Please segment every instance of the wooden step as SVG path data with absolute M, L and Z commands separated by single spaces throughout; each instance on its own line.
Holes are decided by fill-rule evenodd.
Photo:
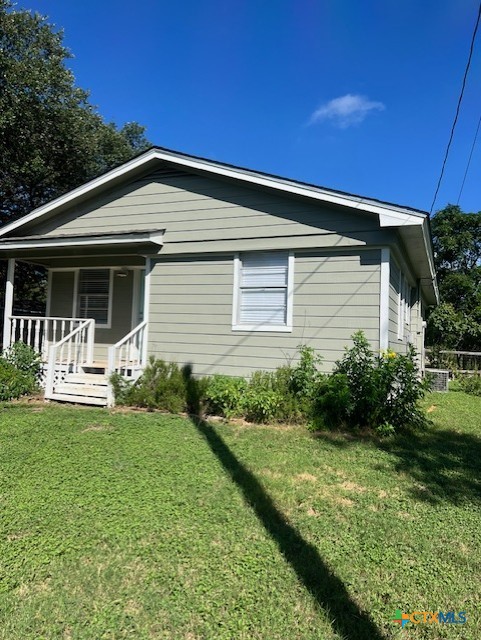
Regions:
M 100 398 L 96 397 L 54 393 L 48 398 L 53 400 L 78 404 L 82 404 L 102 406 L 106 406 L 107 404 L 106 398 Z
M 68 382 L 64 382 L 55 386 L 54 391 L 55 394 L 88 397 L 102 398 L 107 399 L 107 387 L 99 385 L 79 384 L 75 384 Z
M 97 385 L 106 387 L 108 383 L 107 377 L 105 374 L 87 373 L 72 373 L 66 375 L 64 381 L 66 383 L 70 383 L 82 385 L 82 384 L 89 385 Z

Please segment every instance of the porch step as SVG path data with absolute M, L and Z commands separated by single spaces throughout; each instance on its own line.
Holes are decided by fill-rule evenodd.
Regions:
M 83 365 L 82 367 L 83 371 L 87 374 L 99 375 L 105 374 L 108 366 L 106 362 L 95 362 L 89 365 Z
M 76 373 L 66 375 L 64 381 L 56 385 L 53 393 L 51 397 L 54 400 L 92 405 L 107 406 L 107 387 L 108 383 L 106 374 L 100 373 Z
M 64 380 L 65 383 L 69 383 L 84 385 L 94 385 L 107 386 L 107 376 L 103 374 L 89 373 L 70 373 L 72 374 L 67 374 Z
M 79 384 L 68 383 L 64 383 L 60 384 L 55 387 L 55 393 L 87 397 L 107 398 L 107 387 L 99 385 Z
M 107 399 L 90 396 L 74 395 L 66 394 L 54 393 L 48 398 L 53 400 L 78 404 L 82 404 L 102 406 L 107 406 Z

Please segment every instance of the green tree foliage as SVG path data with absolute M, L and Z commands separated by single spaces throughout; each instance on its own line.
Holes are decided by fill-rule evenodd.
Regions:
M 449 205 L 434 216 L 431 222 L 436 266 L 440 292 L 441 304 L 429 315 L 427 337 L 428 344 L 459 350 L 481 350 L 481 212 L 473 213 L 463 213 L 458 205 Z
M 137 154 L 149 146 L 142 127 L 132 121 L 119 129 L 115 124 L 106 123 L 89 101 L 87 91 L 77 87 L 72 73 L 66 66 L 66 61 L 73 56 L 63 45 L 63 35 L 41 15 L 17 8 L 8 0 L 0 0 L 0 149 L 0 225 L 9 222 Z M 19 275 L 26 284 L 23 297 L 30 291 L 33 278 L 23 269 Z

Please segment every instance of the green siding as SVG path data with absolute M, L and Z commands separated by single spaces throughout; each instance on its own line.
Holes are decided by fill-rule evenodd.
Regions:
M 74 283 L 75 275 L 74 271 L 56 271 L 51 273 L 50 278 L 50 307 L 48 311 L 49 315 L 53 317 L 72 317 L 74 289 Z
M 375 348 L 379 347 L 379 314 L 380 250 L 330 252 L 319 250 L 313 252 L 297 252 L 295 257 L 293 333 L 232 331 L 233 275 L 233 254 L 206 258 L 196 257 L 157 260 L 152 270 L 149 329 L 149 352 L 168 360 L 193 364 L 195 375 L 207 375 L 220 372 L 232 375 L 249 375 L 253 369 L 272 369 L 285 363 L 294 357 L 299 344 L 310 344 L 324 356 L 323 368 L 328 371 L 342 354 L 354 330 L 363 329 Z
M 302 248 L 326 246 L 381 244 L 392 238 L 392 233 L 380 229 L 377 215 L 359 213 L 314 204 L 304 199 L 283 195 L 259 188 L 249 188 L 235 183 L 193 174 L 171 176 L 154 173 L 131 184 L 68 210 L 52 218 L 26 227 L 30 234 L 56 235 L 155 229 L 165 229 L 163 254 L 278 248 Z

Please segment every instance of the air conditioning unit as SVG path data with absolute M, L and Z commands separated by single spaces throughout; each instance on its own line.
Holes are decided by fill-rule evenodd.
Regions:
M 424 373 L 425 377 L 429 378 L 431 382 L 431 390 L 438 392 L 448 392 L 448 387 L 450 372 L 449 370 L 436 369 L 426 368 Z

